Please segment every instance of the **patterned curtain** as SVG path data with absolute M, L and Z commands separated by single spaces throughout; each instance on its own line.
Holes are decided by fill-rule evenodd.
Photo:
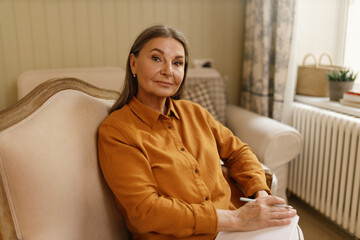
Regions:
M 287 81 L 287 74 L 290 57 L 290 52 L 292 40 L 296 0 L 246 0 L 245 32 L 243 74 L 241 98 L 241 106 L 259 114 L 281 120 L 283 107 L 285 86 Z

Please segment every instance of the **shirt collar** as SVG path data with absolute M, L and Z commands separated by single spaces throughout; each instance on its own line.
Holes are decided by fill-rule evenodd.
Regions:
M 167 118 L 173 116 L 178 119 L 180 119 L 179 115 L 176 110 L 174 106 L 173 99 L 169 98 L 167 98 L 166 104 L 168 104 L 168 109 L 166 115 L 160 113 L 152 109 L 144 104 L 138 99 L 135 97 L 133 97 L 129 104 L 128 104 L 133 113 L 139 118 L 146 124 L 152 128 L 154 127 L 157 121 L 160 117 Z

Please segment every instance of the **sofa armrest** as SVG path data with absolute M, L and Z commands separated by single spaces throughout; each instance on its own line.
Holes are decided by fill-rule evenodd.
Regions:
M 263 164 L 261 163 L 262 167 L 263 166 L 265 173 L 267 185 L 268 185 L 272 193 L 273 194 L 275 195 L 277 193 L 278 183 L 277 177 L 275 173 L 269 168 Z
M 296 129 L 272 119 L 260 115 L 234 105 L 227 105 L 226 110 L 227 125 L 232 132 L 244 142 L 248 144 L 261 162 L 265 164 L 272 169 L 276 168 L 288 162 L 294 158 L 300 153 L 302 145 L 302 137 Z

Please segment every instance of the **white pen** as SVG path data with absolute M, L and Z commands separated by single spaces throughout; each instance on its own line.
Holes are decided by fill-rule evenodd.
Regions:
M 275 204 L 274 206 L 286 208 L 293 209 L 293 207 L 289 205 L 281 204 Z M 255 199 L 245 198 L 246 197 L 241 197 L 240 200 L 241 201 L 249 202 L 256 201 Z

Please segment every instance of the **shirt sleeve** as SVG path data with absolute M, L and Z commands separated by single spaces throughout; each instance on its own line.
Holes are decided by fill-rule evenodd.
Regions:
M 248 196 L 253 196 L 257 191 L 266 190 L 270 194 L 272 193 L 266 183 L 266 178 L 264 170 L 257 158 L 248 145 L 242 142 L 238 137 L 234 136 L 232 132 L 226 127 L 211 117 L 209 117 L 208 120 L 212 128 L 218 147 L 219 154 L 225 165 L 228 169 L 231 176 L 233 178 L 243 187 L 245 195 Z
M 217 230 L 217 218 L 216 209 L 209 200 L 200 204 L 190 204 L 174 198 L 162 196 L 158 193 L 157 183 L 154 178 L 150 164 L 145 155 L 136 146 L 132 146 L 116 127 L 106 124 L 102 124 L 99 129 L 98 136 L 98 148 L 100 165 L 104 176 L 118 203 L 125 212 L 128 223 L 133 230 L 141 234 L 152 232 L 180 237 L 185 237 L 197 234 L 215 234 Z

